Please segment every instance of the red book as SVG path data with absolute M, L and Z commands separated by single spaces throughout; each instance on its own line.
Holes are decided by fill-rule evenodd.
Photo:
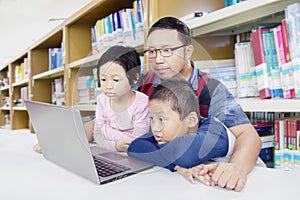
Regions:
M 276 149 L 274 150 L 280 150 L 284 149 L 284 143 L 285 145 L 284 136 L 284 119 L 275 119 L 274 124 L 274 137 L 275 135 L 274 140 Z
M 289 144 L 288 141 L 288 119 L 284 119 L 284 149 L 287 149 Z
M 257 75 L 257 80 L 259 92 L 259 95 L 261 99 L 266 99 L 271 97 L 270 86 L 268 75 L 268 69 L 266 63 L 266 59 L 264 50 L 263 39 L 263 33 L 265 32 L 269 32 L 271 28 L 259 28 L 259 29 L 251 33 L 250 37 L 252 43 L 254 60 L 256 73 Z
M 292 149 L 293 150 L 297 148 L 297 130 L 299 130 L 300 128 L 300 119 L 296 118 L 298 119 L 294 118 L 296 119 L 290 119 L 289 122 L 289 139 L 290 137 L 289 141 L 290 141 L 289 149 Z
M 275 119 L 274 124 L 274 136 L 275 150 L 279 150 L 280 148 L 280 143 L 279 128 L 279 119 Z
M 288 38 L 288 34 L 287 30 L 286 19 L 283 19 L 282 22 L 282 28 L 284 43 L 284 47 L 286 54 L 286 62 L 290 62 L 291 60 L 289 45 Z
M 275 45 L 277 58 L 279 66 L 287 62 L 286 57 L 286 51 L 285 47 L 286 45 L 284 44 L 285 42 L 282 29 L 282 25 L 279 25 L 273 28 L 274 38 Z
M 254 57 L 255 66 L 257 66 L 263 63 L 266 63 L 266 61 L 264 53 L 264 48 L 263 44 L 262 35 L 264 32 L 270 31 L 270 29 L 268 28 L 259 28 L 259 29 L 251 33 L 251 40 L 253 49 L 253 53 Z

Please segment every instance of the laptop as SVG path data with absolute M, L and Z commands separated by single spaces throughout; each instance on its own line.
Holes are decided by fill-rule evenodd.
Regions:
M 37 139 L 42 149 L 43 156 L 48 160 L 78 175 L 88 179 L 98 184 L 103 184 L 117 180 L 153 167 L 153 164 L 129 157 L 125 155 L 102 148 L 96 145 L 90 145 L 86 136 L 81 116 L 79 110 L 73 107 L 68 107 L 33 101 L 25 100 L 25 105 L 28 111 L 29 117 L 35 131 Z

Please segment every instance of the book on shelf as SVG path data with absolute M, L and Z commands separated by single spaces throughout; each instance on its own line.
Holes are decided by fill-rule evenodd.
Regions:
M 284 117 L 286 118 L 277 119 L 275 120 L 274 125 L 275 141 L 274 139 L 275 144 L 274 159 L 274 167 L 286 170 L 300 170 L 300 162 L 299 158 L 300 154 L 300 148 L 299 143 L 300 137 L 300 118 L 298 117 Z
M 247 0 L 224 0 L 225 2 L 225 7 L 231 6 L 237 4 L 241 2 L 245 1 Z
M 144 9 L 142 0 L 135 0 L 133 3 L 133 16 L 134 22 L 133 26 L 135 27 L 135 40 L 138 41 L 142 41 L 144 38 L 144 21 L 143 17 L 144 13 Z
M 1 96 L 2 103 L 1 107 L 4 107 L 9 108 L 10 106 L 10 97 L 5 95 L 2 93 Z
M 285 40 L 283 24 L 274 27 L 273 29 L 275 46 L 277 54 L 277 58 L 280 71 L 281 86 L 283 91 L 283 97 L 286 99 L 290 99 L 295 98 L 293 75 L 293 67 L 288 55 L 289 53 L 287 40 Z
M 282 25 L 282 29 L 283 39 L 284 43 L 283 41 L 285 53 L 285 58 L 286 62 L 290 62 L 291 60 L 290 50 L 289 45 L 289 41 L 288 37 L 287 26 L 286 19 L 283 19 L 281 23 Z
M 61 77 L 54 79 L 55 80 L 51 83 L 52 91 L 52 104 L 61 105 L 65 105 L 65 93 L 64 82 L 64 78 L 62 77 Z
M 300 32 L 300 28 L 299 24 L 300 16 L 299 17 L 300 9 L 300 3 L 296 3 L 289 5 L 285 10 L 285 16 L 287 27 L 288 37 L 291 60 L 293 60 L 300 57 L 300 50 L 299 52 L 300 46 L 300 37 L 299 39 Z
M 20 64 L 15 65 L 14 69 L 14 73 L 15 83 L 19 82 L 23 80 L 28 79 L 29 75 L 29 69 L 30 71 L 28 60 L 28 58 L 24 58 L 23 62 L 19 63 Z
M 252 46 L 250 42 L 242 42 L 238 43 L 235 43 L 235 47 L 234 51 L 235 55 L 235 61 L 237 70 L 236 71 L 237 87 L 238 91 L 237 96 L 241 98 L 242 97 L 253 97 L 258 96 L 257 87 L 257 83 L 253 59 Z
M 20 106 L 24 107 L 25 105 L 25 100 L 28 100 L 29 98 L 29 88 L 27 85 L 26 87 L 22 87 L 21 90 L 21 101 Z
M 111 14 L 104 18 L 97 20 L 96 24 L 91 29 L 92 51 L 93 54 L 97 54 L 103 52 L 108 48 L 114 45 L 128 45 L 132 46 L 136 43 L 144 40 L 144 9 L 143 5 L 142 0 L 134 0 L 132 8 L 125 8 Z
M 299 23 L 300 17 L 298 13 L 300 12 L 300 3 L 296 3 L 289 5 L 285 10 L 285 19 L 286 27 L 288 37 L 288 41 L 290 53 L 291 60 L 293 64 L 293 70 L 294 86 L 295 98 L 300 98 L 300 63 L 300 50 L 299 52 L 300 46 L 300 37 L 299 39 L 300 32 L 300 28 Z
M 237 90 L 236 71 L 235 60 L 233 59 L 225 59 L 223 60 L 207 60 L 195 61 L 194 64 L 202 71 L 208 73 L 214 78 L 218 80 L 225 85 L 232 94 L 232 95 L 236 97 L 237 95 Z
M 269 29 L 271 28 L 260 28 L 251 33 L 251 39 L 253 51 L 254 60 L 255 68 L 257 79 L 257 84 L 259 88 L 259 94 L 260 98 L 264 99 L 272 97 L 271 96 L 269 80 L 269 71 L 266 63 L 266 59 L 265 54 L 268 54 L 264 48 L 263 39 L 263 33 L 271 30 Z
M 267 32 L 263 32 L 264 48 L 268 49 L 264 52 L 267 52 L 266 57 L 266 61 L 269 72 L 270 78 L 270 86 L 271 98 L 283 98 L 283 93 L 281 83 L 280 75 L 280 71 L 277 57 L 277 53 L 274 40 L 274 32 L 272 28 L 272 31 Z
M 293 65 L 293 70 L 294 86 L 294 93 L 295 98 L 300 99 L 300 56 L 299 58 L 295 59 L 292 61 Z
M 52 70 L 63 66 L 63 52 L 62 48 L 49 48 L 49 70 Z
M 265 162 L 274 160 L 273 159 L 273 147 L 271 146 L 269 147 L 265 146 L 267 147 L 262 147 L 262 149 L 260 150 L 259 157 Z
M 99 94 L 98 83 L 95 67 L 93 70 L 93 75 L 89 76 L 79 76 L 77 80 L 78 99 L 77 104 L 95 104 L 96 102 L 96 93 L 97 95 Z

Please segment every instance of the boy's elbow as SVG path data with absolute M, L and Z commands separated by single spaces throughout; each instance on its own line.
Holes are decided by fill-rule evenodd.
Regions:
M 130 155 L 138 153 L 144 153 L 145 149 L 144 151 L 145 147 L 144 149 L 145 145 L 145 143 L 144 139 L 139 137 L 132 141 L 128 148 L 128 155 Z
M 134 140 L 133 140 L 129 146 L 127 152 L 129 156 L 133 153 L 136 153 L 139 148 L 138 149 L 139 143 L 139 139 L 138 138 Z

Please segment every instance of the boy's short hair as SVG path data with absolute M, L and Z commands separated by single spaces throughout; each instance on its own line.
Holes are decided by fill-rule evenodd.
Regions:
M 178 36 L 179 40 L 183 42 L 183 44 L 190 45 L 191 43 L 190 30 L 188 26 L 185 23 L 174 17 L 163 17 L 153 24 L 149 30 L 148 34 L 148 38 L 149 36 L 153 31 L 161 29 L 166 29 L 175 30 L 178 32 Z
M 149 101 L 154 100 L 158 100 L 164 102 L 169 102 L 170 105 L 172 110 L 178 113 L 180 117 L 180 120 L 182 120 L 188 116 L 190 112 L 196 112 L 197 115 L 200 120 L 200 115 L 198 99 L 194 91 L 189 82 L 181 78 L 177 77 L 173 77 L 162 82 L 155 88 L 154 89 L 152 93 L 149 97 Z
M 98 61 L 97 66 L 99 68 L 108 62 L 113 62 L 118 64 L 122 66 L 126 73 L 128 79 L 131 86 L 134 86 L 136 82 L 138 82 L 140 75 L 141 67 L 141 63 L 139 55 L 135 49 L 131 47 L 125 46 L 116 45 L 111 47 L 107 50 L 105 52 Z

